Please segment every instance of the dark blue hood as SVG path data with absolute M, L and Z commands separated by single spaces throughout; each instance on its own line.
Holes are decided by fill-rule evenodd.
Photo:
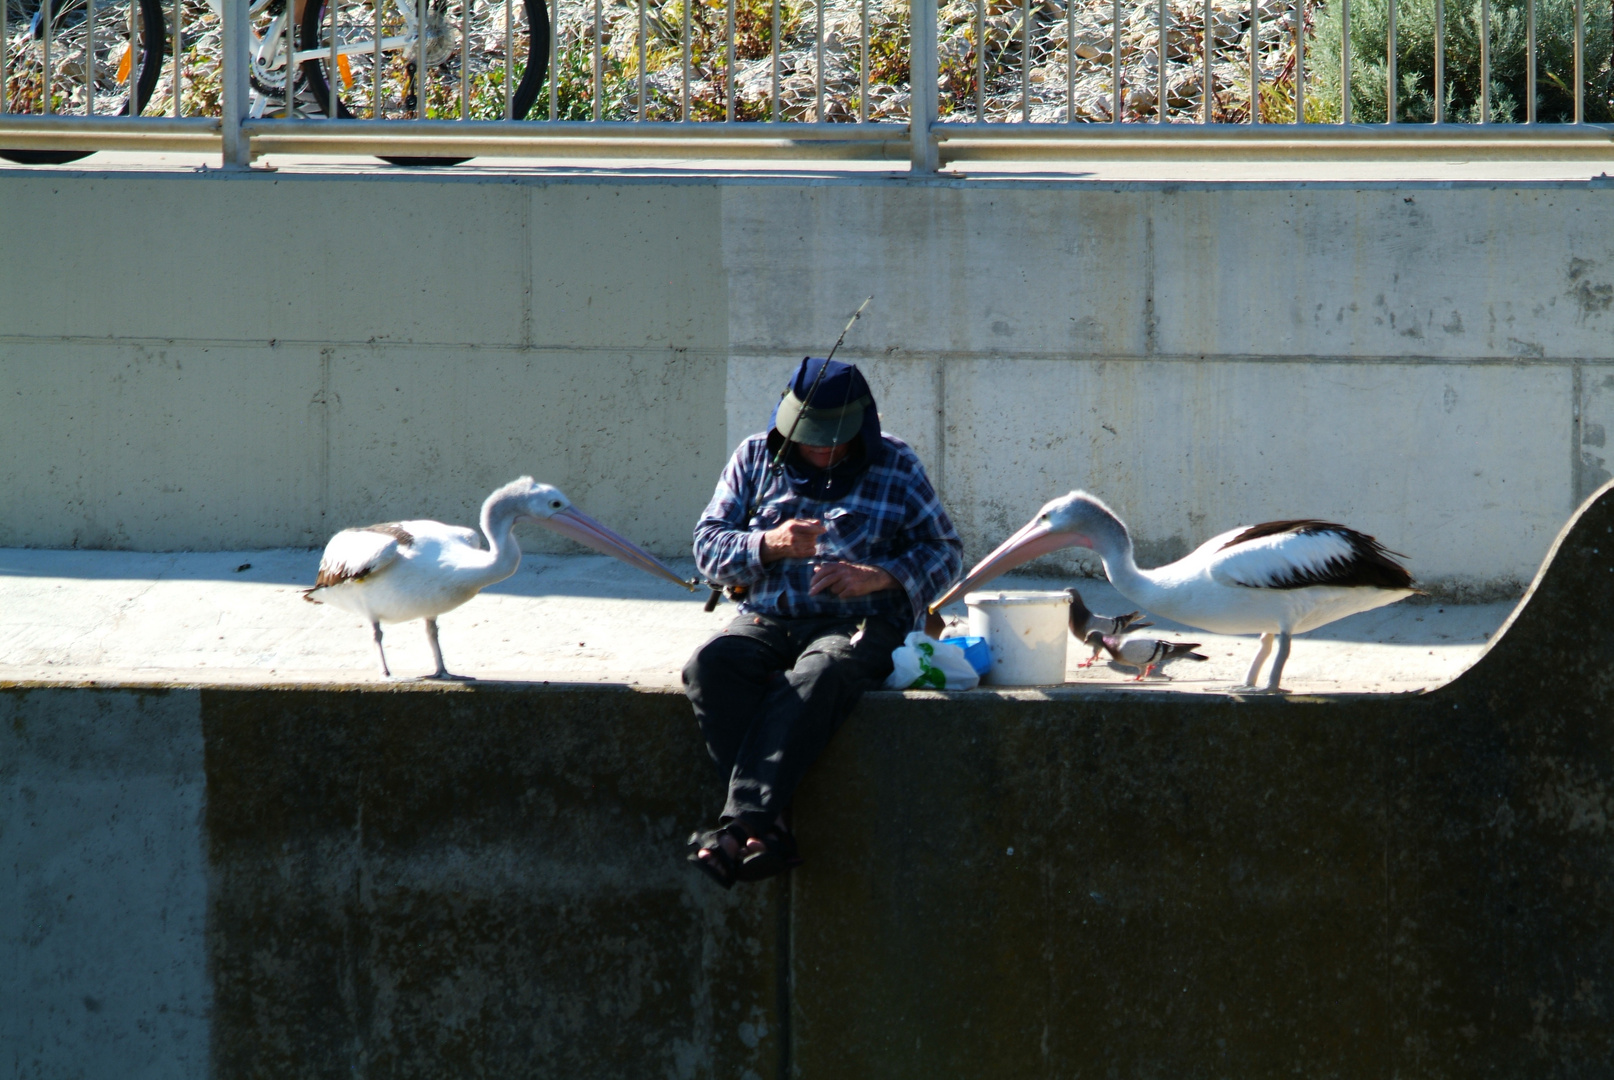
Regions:
M 884 459 L 885 452 L 877 406 L 867 382 L 856 366 L 837 361 L 808 357 L 801 362 L 781 396 L 781 403 L 790 393 L 813 410 L 838 410 L 863 398 L 867 400 L 858 433 L 846 458 L 827 469 L 816 469 L 805 463 L 793 450 L 785 455 L 783 474 L 799 496 L 827 501 L 837 500 L 848 494 L 868 467 Z M 784 435 L 776 429 L 780 409 L 777 403 L 769 420 L 768 444 L 771 455 L 777 455 L 784 442 Z

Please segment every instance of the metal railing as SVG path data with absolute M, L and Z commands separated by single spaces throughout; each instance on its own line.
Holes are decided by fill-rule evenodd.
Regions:
M 950 0 L 710 0 L 546 0 L 542 0 L 0 0 L 0 153 L 15 160 L 61 160 L 96 149 L 217 150 L 234 166 L 266 153 L 371 154 L 419 160 L 488 155 L 906 160 L 919 172 L 953 161 L 1117 158 L 1414 158 L 1427 156 L 1605 158 L 1614 147 L 1610 6 L 1588 12 L 1584 0 Z

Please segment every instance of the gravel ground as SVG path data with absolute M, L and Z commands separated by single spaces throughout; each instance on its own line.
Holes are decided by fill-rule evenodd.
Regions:
M 909 107 L 908 2 L 898 0 L 778 0 L 778 57 L 774 53 L 774 0 L 644 0 L 614 0 L 600 0 L 597 33 L 595 0 L 561 0 L 551 5 L 555 62 L 530 118 L 591 119 L 597 94 L 602 119 L 640 119 L 638 85 L 643 44 L 645 87 L 642 118 L 724 120 L 732 91 L 736 120 L 907 121 Z M 1251 14 L 1260 22 L 1261 112 L 1271 122 L 1292 118 L 1293 29 L 1297 2 L 1310 28 L 1317 10 L 1315 0 L 1131 0 L 1119 6 L 1111 0 L 954 0 L 939 8 L 938 37 L 942 117 L 953 120 L 1107 121 L 1112 119 L 1115 11 L 1120 10 L 1123 120 L 1151 120 L 1159 117 L 1161 21 L 1164 17 L 1166 119 L 1184 121 L 1202 117 L 1204 50 L 1208 15 L 1213 55 L 1214 115 L 1219 122 L 1249 119 L 1249 48 Z M 174 1 L 183 9 L 182 113 L 216 116 L 220 105 L 220 19 L 205 0 L 167 0 L 171 39 Z M 502 116 L 505 15 L 503 0 L 471 0 L 468 58 L 473 118 Z M 43 46 L 29 31 L 34 0 L 7 0 L 7 98 L 10 111 L 39 112 Z M 127 35 L 127 5 L 99 4 L 97 10 L 96 112 L 116 114 L 127 99 L 117 74 Z M 433 115 L 456 116 L 462 0 L 434 0 L 433 24 L 447 28 L 431 54 L 443 58 L 431 97 Z M 55 109 L 77 113 L 86 107 L 83 22 L 66 19 L 54 43 Z M 168 63 L 145 113 L 172 112 L 172 63 Z M 406 81 L 400 62 L 384 74 L 385 94 L 400 110 Z M 524 8 L 514 4 L 518 57 L 527 50 Z M 367 22 L 371 7 L 355 4 L 340 9 L 344 16 Z M 868 24 L 867 93 L 862 89 L 864 21 Z M 369 85 L 360 59 L 354 60 L 359 89 Z M 731 11 L 734 47 L 732 79 L 728 51 Z M 772 112 L 776 73 L 780 108 Z M 686 39 L 689 83 L 685 98 Z

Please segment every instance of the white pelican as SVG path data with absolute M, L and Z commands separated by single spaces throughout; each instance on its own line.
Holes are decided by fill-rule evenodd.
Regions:
M 1293 636 L 1359 612 L 1383 606 L 1416 593 L 1407 570 L 1375 538 L 1344 526 L 1316 520 L 1279 521 L 1238 528 L 1215 537 L 1181 560 L 1149 571 L 1135 564 L 1133 541 L 1121 520 L 1095 496 L 1078 491 L 1046 503 L 1036 516 L 972 569 L 967 577 L 932 605 L 931 610 L 1021 564 L 1065 546 L 1084 546 L 1098 553 L 1110 581 L 1123 596 L 1151 613 L 1215 633 L 1263 635 L 1243 689 L 1252 689 L 1276 636 L 1278 646 L 1265 690 L 1276 693 Z
M 524 521 L 546 526 L 597 551 L 608 554 L 686 588 L 694 588 L 644 550 L 582 513 L 557 489 L 524 476 L 492 492 L 481 507 L 480 525 L 489 547 L 475 530 L 430 520 L 401 521 L 343 530 L 331 538 L 322 557 L 316 585 L 303 593 L 313 603 L 327 602 L 360 615 L 370 623 L 384 676 L 390 676 L 382 644 L 381 624 L 423 619 L 437 670 L 429 678 L 455 678 L 445 668 L 438 640 L 436 617 L 467 602 L 484 588 L 512 576 L 519 567 L 522 553 L 512 537 L 513 526 Z

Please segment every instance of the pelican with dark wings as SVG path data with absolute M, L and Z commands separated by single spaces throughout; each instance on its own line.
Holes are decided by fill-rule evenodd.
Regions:
M 1046 504 L 1031 521 L 1006 540 L 933 606 L 931 610 L 1029 560 L 1070 545 L 1090 548 L 1101 558 L 1109 580 L 1124 597 L 1152 614 L 1215 633 L 1262 635 L 1243 689 L 1253 689 L 1267 655 L 1277 646 L 1265 690 L 1277 693 L 1293 635 L 1417 594 L 1407 569 L 1373 537 L 1342 525 L 1311 519 L 1277 521 L 1236 528 L 1211 539 L 1183 559 L 1155 569 L 1140 569 L 1135 562 L 1133 541 L 1123 521 L 1095 496 L 1078 490 Z

